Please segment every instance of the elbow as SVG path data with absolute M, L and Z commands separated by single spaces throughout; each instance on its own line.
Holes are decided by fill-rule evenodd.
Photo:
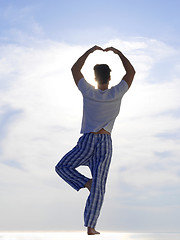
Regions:
M 73 73 L 77 71 L 77 68 L 74 64 L 71 69 L 72 74 Z
M 134 77 L 136 73 L 135 69 L 133 68 L 131 73 L 132 77 Z
M 71 71 L 71 72 L 74 76 L 75 69 L 74 66 L 72 66 Z
M 135 67 L 131 67 L 131 68 L 127 70 L 127 74 L 132 77 L 134 77 L 134 76 L 136 73 L 135 69 L 133 68 Z
M 74 64 L 71 68 L 71 72 L 75 71 L 74 70 Z
M 136 72 L 134 68 L 133 68 L 129 74 L 130 75 L 133 77 L 135 76 Z
M 133 66 L 132 72 L 135 76 L 136 72 Z

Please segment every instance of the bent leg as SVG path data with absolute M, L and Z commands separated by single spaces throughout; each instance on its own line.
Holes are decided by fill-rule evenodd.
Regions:
M 85 209 L 84 214 L 84 220 L 85 224 L 83 224 L 87 227 L 95 228 L 97 220 L 99 216 L 101 208 L 103 203 L 105 191 L 105 187 L 109 168 L 110 163 L 112 154 L 112 145 L 111 138 L 109 135 L 105 134 L 98 136 L 100 139 L 97 145 L 93 159 L 90 166 L 93 178 L 90 195 L 89 196 L 87 200 Z
M 91 158 L 92 154 L 92 149 L 94 149 L 90 146 L 93 144 L 92 135 L 88 134 L 84 134 L 79 140 L 76 146 L 62 158 L 56 166 L 55 169 L 58 175 L 77 191 L 79 191 L 82 187 L 83 189 L 85 185 L 89 180 L 90 179 L 86 177 L 77 171 L 76 168 L 80 166 L 81 165 L 88 165 L 89 163 L 89 159 Z

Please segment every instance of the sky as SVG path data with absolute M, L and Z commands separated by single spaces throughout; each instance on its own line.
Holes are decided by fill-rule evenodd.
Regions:
M 87 189 L 82 189 L 78 193 L 59 178 L 54 169 L 58 161 L 70 150 L 74 147 L 80 135 L 82 112 L 82 96 L 73 81 L 70 69 L 74 63 L 86 50 L 95 45 L 99 45 L 103 48 L 111 46 L 118 48 L 132 63 L 136 71 L 134 82 L 123 98 L 120 113 L 116 120 L 112 133 L 113 145 L 113 155 L 108 179 L 105 199 L 97 227 L 104 230 L 127 232 L 178 232 L 180 219 L 180 94 L 180 34 L 179 1 L 156 0 L 98 1 L 38 0 L 20 1 L 0 0 L 0 159 L 0 230 L 8 231 L 19 230 L 83 230 L 83 212 L 88 193 Z M 93 66 L 97 63 L 108 63 L 112 71 L 111 86 L 117 84 L 122 78 L 125 73 L 119 58 L 111 52 L 94 52 L 86 61 L 82 71 L 87 81 L 94 85 Z M 89 169 L 81 166 L 78 170 L 90 177 Z

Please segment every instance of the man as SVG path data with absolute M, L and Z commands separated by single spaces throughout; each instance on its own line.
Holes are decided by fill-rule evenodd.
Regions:
M 95 228 L 103 201 L 105 192 L 105 188 L 112 152 L 111 132 L 116 118 L 120 110 L 121 100 L 123 96 L 131 85 L 135 74 L 135 70 L 127 58 L 118 50 L 112 47 L 107 48 L 103 50 L 100 46 L 94 46 L 83 54 L 72 67 L 72 72 L 75 83 L 83 95 L 83 116 L 81 130 L 82 135 L 79 140 L 76 146 L 62 158 L 56 166 L 56 172 L 71 186 L 78 191 L 82 188 L 87 188 L 90 192 L 86 204 L 84 215 L 84 224 L 87 228 L 88 235 L 100 234 Z M 98 89 L 96 89 L 85 80 L 81 70 L 88 56 L 96 50 L 106 51 L 105 52 L 111 51 L 119 56 L 125 69 L 126 73 L 118 85 L 108 89 L 109 82 L 111 78 L 110 73 L 111 71 L 108 65 L 104 64 L 97 65 L 94 67 L 95 79 L 98 85 Z M 76 168 L 82 165 L 89 166 L 92 176 L 91 180 L 77 171 Z

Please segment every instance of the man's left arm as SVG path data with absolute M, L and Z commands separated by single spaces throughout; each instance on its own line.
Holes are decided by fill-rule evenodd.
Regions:
M 102 48 L 98 46 L 95 46 L 91 48 L 82 55 L 75 63 L 72 67 L 71 69 L 74 80 L 77 86 L 78 86 L 78 83 L 81 78 L 85 78 L 84 77 L 81 71 L 81 70 L 86 60 L 90 53 L 92 53 L 97 50 L 103 50 Z

